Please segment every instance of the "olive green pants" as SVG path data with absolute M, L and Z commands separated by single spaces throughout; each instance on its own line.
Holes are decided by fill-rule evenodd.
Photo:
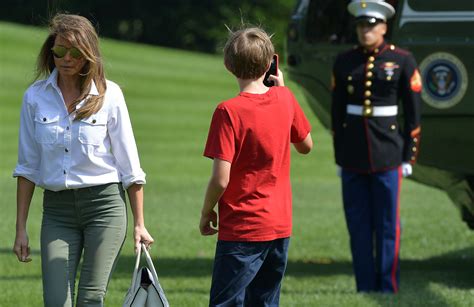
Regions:
M 82 262 L 77 294 L 77 306 L 103 306 L 107 287 L 110 278 L 126 235 L 127 219 L 125 200 L 125 194 L 120 184 L 113 183 L 93 187 L 53 192 L 45 189 L 43 204 L 43 216 L 41 232 L 41 254 L 44 304 L 48 307 L 65 306 L 74 306 L 75 286 L 75 280 L 82 254 Z

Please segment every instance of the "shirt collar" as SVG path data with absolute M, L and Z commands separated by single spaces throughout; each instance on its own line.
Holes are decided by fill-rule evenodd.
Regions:
M 365 49 L 363 46 L 359 45 L 359 49 L 365 54 L 370 54 L 368 55 L 376 54 L 380 53 L 383 49 L 384 50 L 387 44 L 384 39 L 381 45 L 373 49 Z
M 57 78 L 58 72 L 56 68 L 55 67 L 46 81 L 45 85 L 44 86 L 45 88 L 49 85 L 53 86 L 54 88 L 58 88 L 57 82 Z
M 56 68 L 54 68 L 47 80 L 44 86 L 47 87 L 49 84 L 58 90 L 59 90 L 59 88 L 57 82 L 58 72 Z M 98 90 L 95 84 L 94 80 L 92 80 L 91 83 L 91 89 L 90 87 L 89 95 L 98 96 L 99 94 Z

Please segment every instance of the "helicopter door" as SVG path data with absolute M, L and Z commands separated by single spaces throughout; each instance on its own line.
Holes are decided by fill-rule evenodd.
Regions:
M 319 81 L 325 84 L 328 89 L 330 85 L 330 77 L 333 63 L 337 54 L 348 49 L 357 42 L 355 30 L 352 23 L 352 19 L 347 10 L 348 0 L 313 0 L 309 3 L 307 14 L 305 29 L 305 35 L 306 45 L 308 49 L 306 54 L 310 55 L 311 61 L 317 70 L 315 77 L 320 79 Z

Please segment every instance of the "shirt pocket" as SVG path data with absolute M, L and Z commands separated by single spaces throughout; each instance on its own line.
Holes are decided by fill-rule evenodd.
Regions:
M 43 144 L 53 144 L 57 142 L 58 136 L 59 114 L 36 113 L 34 118 L 35 124 L 35 138 L 36 142 Z
M 81 119 L 79 123 L 79 133 L 78 137 L 79 141 L 83 144 L 90 145 L 99 145 L 103 143 L 107 133 L 107 114 L 98 113 L 93 115 L 88 118 Z

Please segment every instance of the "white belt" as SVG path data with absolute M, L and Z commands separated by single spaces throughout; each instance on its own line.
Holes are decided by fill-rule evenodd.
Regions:
M 395 106 L 366 106 L 354 105 L 348 104 L 346 110 L 348 114 L 369 117 L 373 116 L 377 117 L 381 117 L 396 116 L 398 113 L 398 106 L 394 105 Z

